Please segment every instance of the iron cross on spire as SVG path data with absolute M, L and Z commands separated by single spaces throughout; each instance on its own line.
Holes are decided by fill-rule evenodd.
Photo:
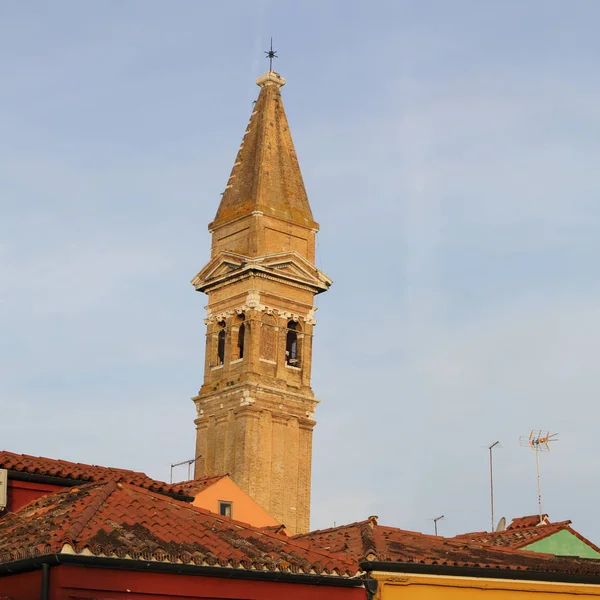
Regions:
M 272 62 L 274 58 L 279 58 L 277 55 L 277 51 L 273 49 L 272 40 L 272 36 L 271 38 L 270 45 L 270 49 L 267 51 L 265 51 L 266 56 L 269 60 L 269 71 L 272 71 Z

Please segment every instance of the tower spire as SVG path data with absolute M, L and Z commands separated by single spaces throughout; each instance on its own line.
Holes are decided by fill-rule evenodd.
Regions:
M 261 88 L 238 152 L 215 218 L 208 228 L 213 232 L 218 228 L 237 219 L 260 213 L 294 224 L 318 230 L 318 225 L 314 221 L 303 180 L 281 95 L 281 88 L 287 81 L 271 69 L 256 80 L 257 85 Z

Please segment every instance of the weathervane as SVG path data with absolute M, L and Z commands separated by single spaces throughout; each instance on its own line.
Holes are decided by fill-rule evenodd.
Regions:
M 269 60 L 269 71 L 272 71 L 272 63 L 274 58 L 279 58 L 277 55 L 277 51 L 273 49 L 272 41 L 272 37 L 271 36 L 270 45 L 270 49 L 267 51 L 265 51 L 266 56 Z

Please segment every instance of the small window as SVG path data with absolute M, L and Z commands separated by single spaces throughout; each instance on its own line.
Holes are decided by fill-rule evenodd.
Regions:
M 220 321 L 219 325 L 221 328 L 218 334 L 217 349 L 217 365 L 223 365 L 224 361 L 225 351 L 225 323 Z
M 298 331 L 299 327 L 297 323 L 293 321 L 290 321 L 287 326 L 286 345 L 286 363 L 291 366 L 298 367 L 300 366 L 300 360 L 298 342 Z
M 227 501 L 219 501 L 219 514 L 226 517 L 232 517 L 232 503 Z
M 245 325 L 246 324 L 242 323 L 239 328 L 238 333 L 238 359 L 242 359 L 244 355 L 244 349 L 245 329 Z
M 231 360 L 234 362 L 243 359 L 244 355 L 245 337 L 246 330 L 245 319 L 245 315 L 242 312 L 233 319 L 231 338 L 232 345 L 231 346 Z

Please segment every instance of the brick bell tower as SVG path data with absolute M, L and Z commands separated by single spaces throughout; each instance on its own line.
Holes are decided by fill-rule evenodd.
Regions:
M 315 323 L 314 296 L 328 289 L 332 281 L 315 267 L 315 237 L 319 226 L 313 219 L 281 98 L 282 77 L 271 70 L 256 80 L 260 91 L 214 221 L 208 226 L 212 236 L 211 260 L 192 281 L 195 290 L 208 294 L 205 372 L 203 385 L 194 401 L 197 409 L 196 478 L 226 473 L 259 504 L 294 533 L 309 531 L 312 439 L 315 409 L 318 402 L 310 387 L 313 330 Z

